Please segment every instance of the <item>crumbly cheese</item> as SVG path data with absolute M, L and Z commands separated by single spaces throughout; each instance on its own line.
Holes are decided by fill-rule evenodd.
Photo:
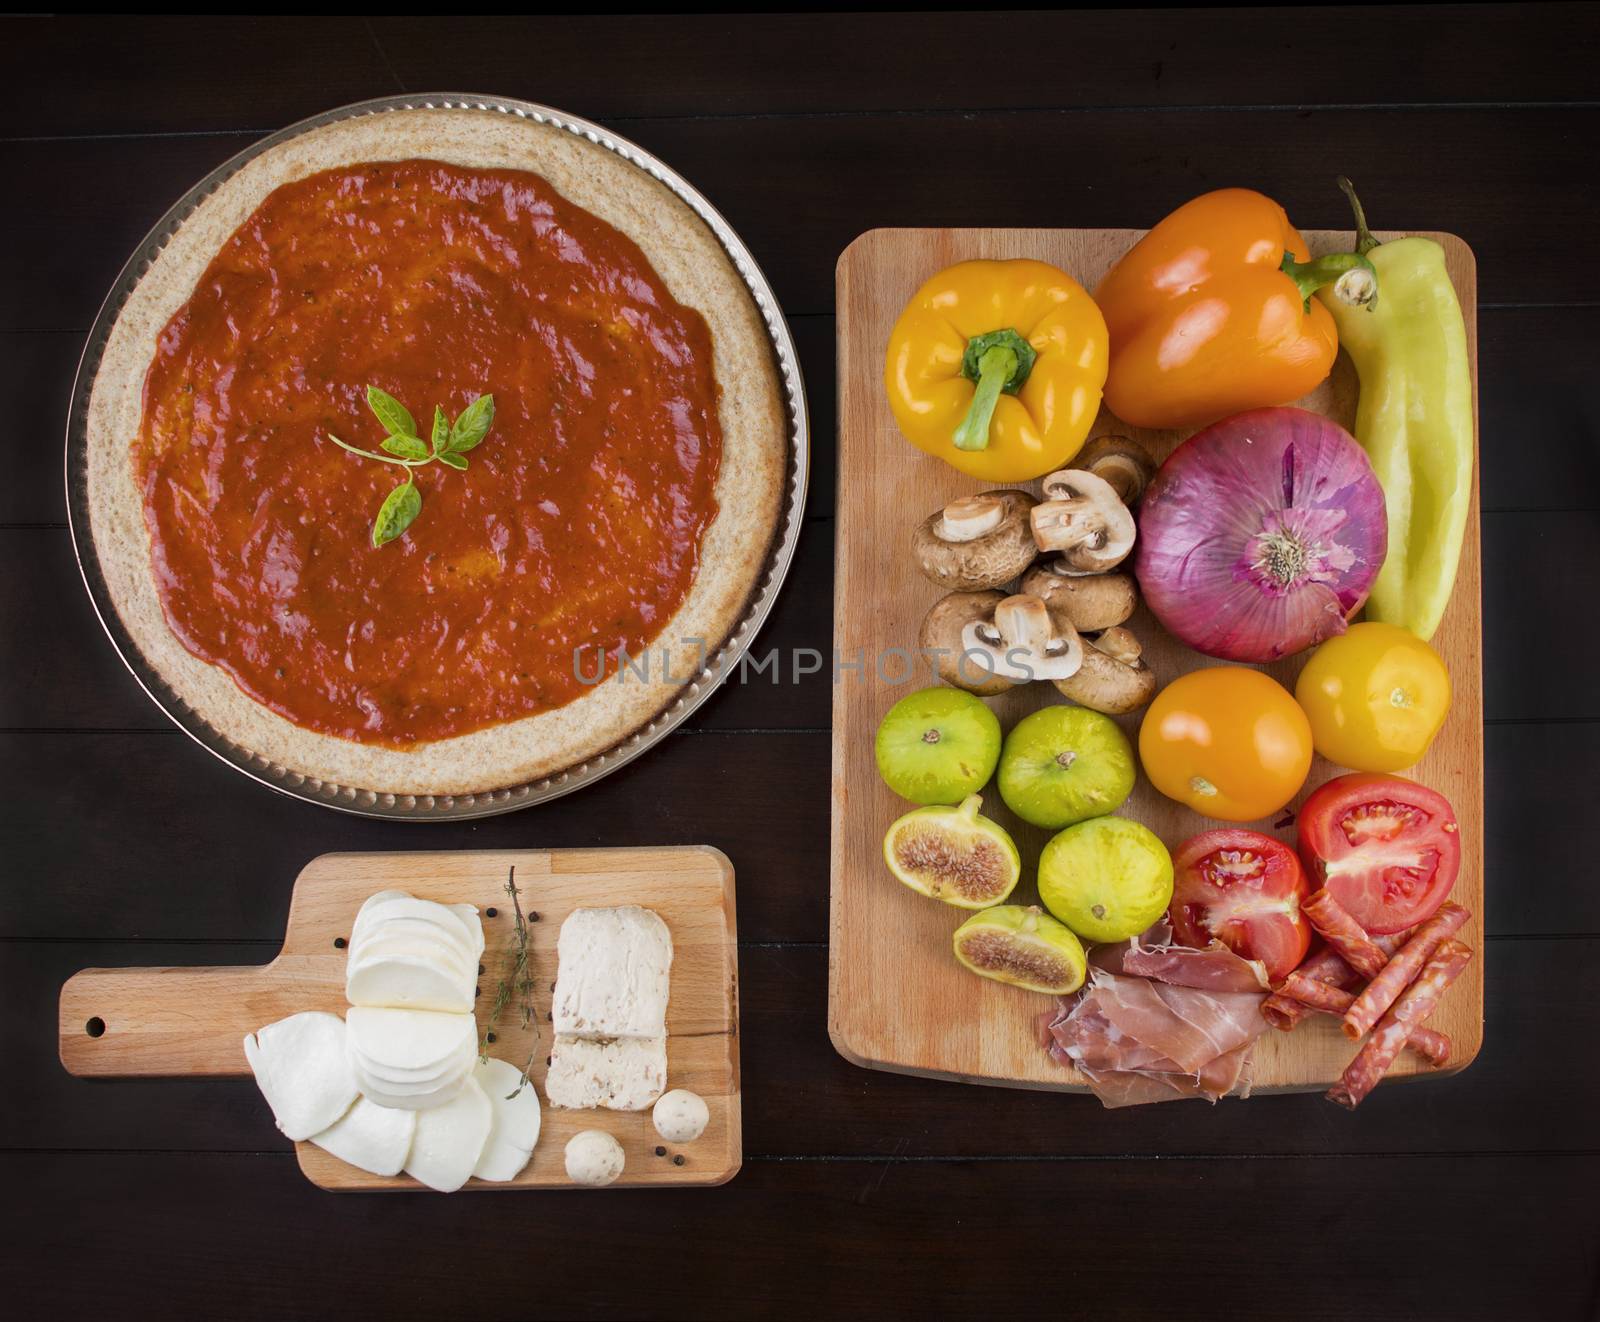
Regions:
M 558 1035 L 613 1039 L 665 1037 L 672 944 L 666 924 L 655 912 L 635 905 L 611 908 L 574 910 L 562 925 L 558 943 L 559 968 L 553 1007 L 553 1028 Z
M 639 1111 L 649 1108 L 663 1092 L 666 1079 L 666 1037 L 613 1039 L 602 1040 L 556 1035 L 545 1085 L 546 1095 L 551 1104 L 559 1108 L 580 1109 L 602 1108 L 621 1111 Z

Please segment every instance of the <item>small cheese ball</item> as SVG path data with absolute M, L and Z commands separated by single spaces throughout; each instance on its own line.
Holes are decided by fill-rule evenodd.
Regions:
M 566 1145 L 564 1157 L 566 1174 L 574 1183 L 598 1187 L 608 1185 L 620 1177 L 624 1169 L 625 1155 L 622 1146 L 612 1135 L 603 1131 L 590 1130 L 578 1133 Z
M 655 1104 L 652 1115 L 654 1125 L 659 1135 L 668 1142 L 687 1143 L 699 1138 L 709 1123 L 709 1112 L 706 1102 L 698 1095 L 685 1089 L 674 1089 L 662 1095 Z

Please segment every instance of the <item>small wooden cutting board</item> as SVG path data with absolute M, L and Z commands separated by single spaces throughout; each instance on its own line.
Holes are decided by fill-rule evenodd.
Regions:
M 306 865 L 295 882 L 283 950 L 273 962 L 257 967 L 86 969 L 64 983 L 59 1002 L 59 1055 L 68 1072 L 81 1076 L 249 1076 L 241 1040 L 262 1026 L 303 1010 L 344 1011 L 345 942 L 361 902 L 376 891 L 397 888 L 440 903 L 470 903 L 479 909 L 486 943 L 477 1007 L 480 1033 L 515 951 L 513 909 L 504 885 L 513 865 L 524 911 L 531 921 L 529 947 L 535 992 L 533 1020 L 525 1030 L 513 1005 L 501 1012 L 489 1053 L 521 1068 L 529 1059 L 543 1109 L 541 1135 L 532 1158 L 516 1180 L 502 1185 L 470 1180 L 467 1190 L 574 1187 L 564 1172 L 563 1150 L 569 1137 L 587 1128 L 610 1131 L 624 1146 L 627 1164 L 617 1186 L 716 1185 L 733 1178 L 742 1161 L 734 872 L 728 857 L 709 846 L 578 850 L 326 854 Z M 556 943 L 562 921 L 575 908 L 627 905 L 650 907 L 666 921 L 674 946 L 668 1014 L 668 1086 L 698 1092 L 710 1107 L 710 1125 L 693 1144 L 665 1144 L 656 1133 L 649 1113 L 554 1109 L 543 1098 L 551 1033 L 547 1017 L 557 970 Z M 300 1167 L 315 1184 L 330 1190 L 419 1190 L 410 1176 L 375 1177 L 304 1141 L 297 1145 Z M 263 1137 L 276 1134 L 265 1100 L 260 1101 Z
M 839 434 L 834 644 L 842 664 L 834 691 L 831 926 L 829 1021 L 833 1043 L 846 1058 L 863 1066 L 986 1084 L 1083 1091 L 1081 1075 L 1056 1063 L 1037 1042 L 1035 1018 L 1052 1000 L 974 976 L 953 959 L 950 938 L 967 913 L 922 897 L 894 880 L 882 860 L 882 838 L 893 820 L 914 806 L 897 798 L 879 779 L 873 753 L 876 725 L 896 699 L 937 681 L 925 664 L 913 664 L 921 618 L 943 592 L 918 573 L 908 549 L 912 527 L 949 500 L 987 488 L 903 440 L 887 403 L 882 380 L 886 342 L 899 311 L 926 279 L 947 265 L 972 258 L 1035 258 L 1058 265 L 1090 290 L 1144 231 L 1041 229 L 879 229 L 864 234 L 843 253 L 837 267 Z M 1479 518 L 1476 477 L 1455 593 L 1433 643 L 1450 669 L 1455 695 L 1449 718 L 1427 755 L 1408 775 L 1446 794 L 1459 818 L 1463 858 L 1454 898 L 1474 913 L 1462 935 L 1477 955 L 1445 997 L 1430 1024 L 1454 1039 L 1450 1072 L 1471 1063 L 1483 1040 L 1483 748 Z M 1266 1032 L 1255 1052 L 1253 1080 L 1257 1092 L 1327 1088 L 1354 1054 L 1332 1018 L 1315 1015 L 1293 1033 Z M 1164 797 L 1142 776 L 1121 813 L 1149 826 L 1170 848 L 1217 824 Z M 1177 644 L 1141 606 L 1129 623 L 1162 685 L 1188 670 L 1221 664 Z M 1034 903 L 1036 859 L 1050 833 L 1028 826 L 1009 814 L 992 783 L 984 790 L 984 811 L 1011 831 L 1023 856 L 1023 878 L 1011 902 Z M 1442 245 L 1463 312 L 1476 387 L 1476 280 L 1472 250 L 1453 234 L 1428 233 Z M 1329 381 L 1299 404 L 1352 426 L 1358 382 L 1342 354 Z M 988 701 L 1007 731 L 1024 715 L 1058 698 L 1050 684 L 1038 682 Z M 1144 443 L 1159 462 L 1190 432 L 1131 429 L 1103 408 L 1090 435 L 1123 434 Z M 1305 236 L 1313 254 L 1352 249 L 1350 232 L 1310 230 Z M 1315 788 L 1343 770 L 1318 757 L 1293 809 Z M 1305 655 L 1262 668 L 1292 689 Z M 1393 1077 L 1436 1073 L 1406 1051 L 1391 1070 Z M 1294 829 L 1263 822 L 1247 826 L 1293 842 Z M 1141 713 L 1117 719 L 1135 745 Z

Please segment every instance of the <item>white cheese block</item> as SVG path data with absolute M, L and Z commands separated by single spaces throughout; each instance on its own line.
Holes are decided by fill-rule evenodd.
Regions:
M 611 908 L 574 910 L 563 923 L 558 942 L 558 977 L 553 999 L 553 1030 L 559 1035 L 605 1038 L 659 1038 L 665 1036 L 672 944 L 666 925 L 656 913 L 636 905 Z
M 488 1141 L 474 1171 L 477 1178 L 493 1182 L 506 1182 L 515 1178 L 527 1164 L 540 1133 L 541 1113 L 537 1092 L 531 1083 L 523 1085 L 520 1072 L 507 1062 L 495 1058 L 478 1062 L 473 1077 L 488 1097 L 493 1111 L 493 1124 Z
M 425 1185 L 440 1192 L 452 1192 L 464 1185 L 473 1173 L 488 1140 L 493 1122 L 493 1111 L 488 1098 L 475 1079 L 468 1077 L 459 1093 L 447 1104 L 418 1114 L 410 1152 L 404 1167 L 406 1172 Z
M 383 1176 L 396 1175 L 403 1169 L 411 1147 L 416 1126 L 417 1112 L 386 1107 L 362 1096 L 345 1115 L 323 1132 L 312 1136 L 311 1141 L 341 1160 L 366 1171 Z
M 621 1111 L 637 1111 L 649 1108 L 661 1094 L 666 1084 L 666 1037 L 597 1040 L 557 1034 L 554 1042 L 545 1087 L 547 1099 L 556 1107 L 571 1109 L 602 1108 Z
M 326 1012 L 302 1012 L 268 1025 L 243 1039 L 244 1054 L 282 1132 L 295 1141 L 305 1140 L 334 1124 L 355 1102 L 359 1089 L 347 1051 L 347 1024 L 337 1016 Z

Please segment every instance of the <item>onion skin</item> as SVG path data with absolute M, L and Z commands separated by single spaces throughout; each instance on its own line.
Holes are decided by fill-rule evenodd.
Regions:
M 1195 434 L 1171 454 L 1149 487 L 1140 510 L 1135 570 L 1145 602 L 1168 632 L 1194 650 L 1233 662 L 1264 663 L 1297 653 L 1344 631 L 1348 620 L 1363 606 L 1387 552 L 1387 520 L 1383 492 L 1364 451 L 1350 434 L 1324 416 L 1284 406 L 1253 410 L 1227 418 Z

